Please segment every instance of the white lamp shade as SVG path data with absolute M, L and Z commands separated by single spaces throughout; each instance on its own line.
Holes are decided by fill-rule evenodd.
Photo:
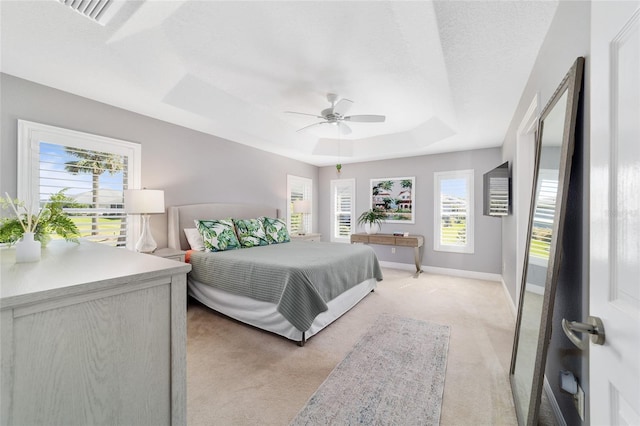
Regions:
M 293 212 L 296 213 L 311 213 L 311 201 L 307 200 L 297 200 L 293 202 Z
M 125 212 L 129 214 L 156 214 L 165 212 L 164 195 L 164 190 L 133 189 L 129 189 L 124 191 Z

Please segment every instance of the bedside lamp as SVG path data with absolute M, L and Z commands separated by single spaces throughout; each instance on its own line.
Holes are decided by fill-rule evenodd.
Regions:
M 128 214 L 141 214 L 143 219 L 143 224 L 142 233 L 135 247 L 136 251 L 144 253 L 152 253 L 158 247 L 153 237 L 149 226 L 150 220 L 150 214 L 157 214 L 165 212 L 164 195 L 164 190 L 130 189 L 124 191 L 125 212 Z
M 302 214 L 302 219 L 301 228 L 298 232 L 298 235 L 306 235 L 305 222 L 305 215 L 311 213 L 311 204 L 310 200 L 297 200 L 293 202 L 293 212 L 297 214 Z

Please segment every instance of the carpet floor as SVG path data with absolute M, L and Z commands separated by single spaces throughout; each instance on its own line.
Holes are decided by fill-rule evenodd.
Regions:
M 313 425 L 401 425 L 410 426 L 439 425 L 450 327 L 389 314 L 381 314 L 366 333 L 327 378 L 292 422 L 290 426 Z
M 450 335 L 444 391 L 440 417 L 440 425 L 517 425 L 508 377 L 515 321 L 501 283 L 424 273 L 414 280 L 410 272 L 384 268 L 384 281 L 380 282 L 377 289 L 341 318 L 312 338 L 301 349 L 288 340 L 239 323 L 222 316 L 190 299 L 188 308 L 187 387 L 187 412 L 189 425 L 288 425 L 309 399 L 382 313 L 387 313 L 450 326 Z

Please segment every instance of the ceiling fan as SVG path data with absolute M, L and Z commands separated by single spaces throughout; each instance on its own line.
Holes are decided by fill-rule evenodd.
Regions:
M 340 133 L 346 135 L 352 132 L 351 128 L 343 122 L 365 122 L 369 123 L 378 122 L 384 122 L 386 117 L 383 115 L 345 115 L 352 106 L 353 101 L 345 98 L 338 100 L 338 95 L 333 93 L 327 93 L 327 100 L 331 103 L 331 107 L 322 110 L 320 115 L 291 111 L 284 111 L 287 113 L 310 116 L 322 119 L 324 120 L 307 126 L 298 130 L 298 132 L 312 127 L 327 124 L 331 124 L 336 125 L 339 129 Z

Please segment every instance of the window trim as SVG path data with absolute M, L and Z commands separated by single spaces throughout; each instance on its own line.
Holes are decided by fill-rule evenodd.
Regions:
M 474 254 L 474 235 L 475 199 L 474 194 L 475 174 L 473 169 L 438 172 L 434 172 L 434 250 L 439 251 L 470 254 Z M 447 179 L 466 179 L 468 191 L 467 196 L 467 219 L 466 223 L 467 241 L 464 246 L 445 245 L 440 243 L 441 235 L 441 228 L 442 224 L 440 211 L 441 207 L 441 181 Z
M 351 225 L 350 234 L 354 234 L 356 223 L 355 211 L 356 201 L 356 180 L 353 178 L 349 179 L 334 179 L 330 181 L 330 199 L 331 213 L 330 228 L 331 236 L 330 241 L 334 242 L 347 243 L 351 242 L 350 237 L 341 237 L 337 235 L 336 228 L 337 223 L 336 198 L 336 190 L 340 187 L 346 187 L 350 190 L 351 202 L 351 209 L 350 213 L 351 219 Z
M 84 149 L 105 151 L 107 145 L 109 152 L 127 156 L 130 169 L 128 173 L 128 189 L 141 189 L 141 144 L 63 128 L 19 119 L 18 126 L 17 187 L 17 197 L 27 203 L 31 203 L 39 199 L 40 141 L 66 146 L 73 146 Z M 126 248 L 130 249 L 134 248 L 136 236 L 140 234 L 141 229 L 140 220 L 128 220 L 126 234 Z

